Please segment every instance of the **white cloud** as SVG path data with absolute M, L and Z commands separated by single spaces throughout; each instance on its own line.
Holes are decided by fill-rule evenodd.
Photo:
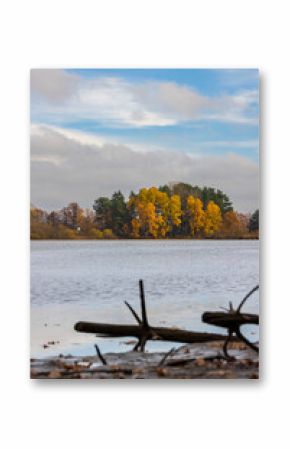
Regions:
M 58 127 L 45 124 L 31 124 L 31 136 L 42 136 L 46 133 L 50 131 L 64 137 L 68 139 L 76 142 L 82 145 L 93 145 L 99 147 L 101 147 L 107 143 L 114 145 L 121 146 L 129 143 L 119 138 L 109 137 L 105 135 L 89 133 L 77 130 Z M 134 151 L 142 152 L 159 151 L 164 151 L 166 148 L 153 144 L 143 143 L 137 142 L 130 140 L 130 146 L 133 147 Z
M 128 126 L 137 127 L 173 125 L 185 121 L 193 121 L 203 119 L 252 124 L 257 124 L 257 112 L 252 110 L 258 103 L 257 91 L 244 91 L 232 96 L 227 95 L 215 97 L 204 96 L 189 87 L 177 84 L 173 82 L 156 82 L 130 83 L 123 79 L 110 77 L 100 77 L 93 79 L 86 79 L 73 74 L 58 70 L 36 70 L 31 72 L 32 106 L 32 116 L 39 121 L 52 121 L 57 124 L 75 120 L 89 120 L 98 121 L 110 126 Z
M 246 158 L 229 153 L 222 156 L 197 156 L 193 157 L 186 154 L 172 151 L 156 151 L 144 152 L 136 151 L 128 145 L 99 140 L 93 141 L 91 136 L 84 137 L 78 133 L 45 127 L 33 126 L 31 137 L 31 201 L 36 205 L 47 208 L 56 208 L 61 207 L 70 201 L 77 201 L 84 207 L 91 206 L 94 199 L 99 196 L 104 195 L 110 196 L 115 191 L 121 189 L 127 196 L 132 189 L 136 191 L 143 186 L 159 185 L 174 181 L 188 182 L 193 184 L 213 186 L 221 189 L 230 196 L 236 208 L 241 211 L 253 211 L 258 205 L 258 180 L 259 176 L 257 164 Z
M 30 83 L 31 81 L 31 93 L 40 101 L 42 100 L 54 103 L 67 100 L 67 98 L 73 95 L 77 86 L 79 82 L 79 78 L 77 76 L 58 69 L 32 69 L 31 72 Z
M 95 145 L 99 146 L 103 145 L 106 141 L 104 137 L 94 134 L 87 133 L 80 131 L 57 127 L 44 124 L 40 125 L 32 124 L 31 127 L 31 136 L 44 135 L 47 131 L 51 131 L 59 134 L 69 139 L 74 140 L 83 145 Z
M 167 115 L 175 120 L 187 120 L 197 118 L 201 111 L 211 106 L 211 100 L 208 98 L 199 94 L 192 89 L 172 82 L 148 82 L 141 85 L 133 86 L 132 90 L 137 101 L 146 106 Z

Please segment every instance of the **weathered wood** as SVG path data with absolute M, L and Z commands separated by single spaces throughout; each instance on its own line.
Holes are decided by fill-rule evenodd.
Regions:
M 251 342 L 241 333 L 240 328 L 242 325 L 249 324 L 259 325 L 259 315 L 253 314 L 245 314 L 240 312 L 241 306 L 236 311 L 232 307 L 226 312 L 205 312 L 202 316 L 202 321 L 209 324 L 228 329 L 228 336 L 224 343 L 223 349 L 225 357 L 229 359 L 231 358 L 227 351 L 227 346 L 232 337 L 234 333 L 239 339 L 245 343 L 255 351 L 259 353 L 259 348 Z M 251 291 L 242 302 L 241 305 L 243 305 L 243 302 L 248 298 L 251 293 L 257 289 L 257 287 Z
M 95 347 L 97 354 L 103 365 L 107 365 L 107 361 L 106 360 L 102 354 L 97 344 L 95 344 Z
M 154 335 L 148 339 L 153 340 L 160 339 L 160 340 L 184 343 L 197 343 L 213 341 L 221 341 L 225 340 L 226 336 L 220 334 L 201 332 L 195 332 L 171 328 L 161 327 L 150 327 Z M 75 324 L 74 329 L 79 332 L 90 333 L 105 337 L 135 337 L 139 339 L 142 338 L 142 329 L 140 326 L 132 325 L 125 325 L 89 322 L 80 321 Z
M 246 339 L 240 332 L 240 326 L 244 324 L 259 324 L 259 316 L 252 314 L 243 314 L 239 311 L 245 302 L 259 287 L 258 285 L 250 291 L 242 301 L 237 310 L 234 310 L 232 304 L 227 312 L 205 312 L 201 319 L 206 323 L 225 328 L 229 331 L 227 336 L 214 333 L 198 332 L 194 332 L 178 329 L 162 327 L 153 327 L 149 325 L 146 308 L 143 281 L 139 279 L 139 287 L 141 307 L 141 319 L 130 304 L 125 301 L 125 303 L 137 321 L 138 325 L 126 325 L 88 322 L 79 322 L 75 324 L 74 329 L 79 332 L 92 333 L 105 337 L 136 337 L 138 341 L 133 350 L 137 350 L 144 351 L 145 345 L 148 340 L 160 340 L 184 343 L 198 343 L 214 341 L 224 341 L 223 349 L 225 356 L 229 358 L 227 351 L 227 346 L 234 332 L 236 335 L 235 339 L 241 339 L 258 353 L 258 348 Z
M 216 311 L 218 312 L 205 312 L 202 316 L 202 321 L 208 324 L 214 325 L 220 327 L 228 328 L 240 326 L 246 324 L 259 324 L 259 316 L 255 314 L 251 314 L 247 313 L 247 314 L 236 312 L 222 312 Z

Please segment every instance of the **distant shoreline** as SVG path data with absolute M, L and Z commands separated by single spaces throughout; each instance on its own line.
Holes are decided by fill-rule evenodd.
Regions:
M 30 241 L 183 241 L 181 240 L 188 241 L 221 241 L 226 240 L 224 241 L 235 240 L 260 240 L 258 236 L 254 236 L 232 237 L 225 237 L 221 238 L 217 237 L 213 238 L 199 238 L 185 237 L 177 238 L 179 237 L 173 238 L 140 238 L 136 239 L 132 238 L 112 238 L 108 239 L 104 238 L 100 238 L 100 239 L 84 237 L 80 236 L 81 237 L 69 238 L 30 238 Z

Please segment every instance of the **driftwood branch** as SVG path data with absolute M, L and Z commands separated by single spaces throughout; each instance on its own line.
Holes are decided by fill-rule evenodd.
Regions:
M 216 311 L 218 312 L 205 312 L 202 316 L 202 321 L 208 324 L 214 325 L 216 326 L 234 330 L 238 326 L 249 324 L 255 324 L 255 325 L 259 324 L 259 316 L 255 314 L 242 314 L 234 311 L 232 312 L 222 312 Z
M 92 333 L 104 337 L 135 337 L 139 339 L 143 336 L 142 327 L 135 325 L 126 325 L 103 323 L 86 322 L 80 321 L 75 324 L 74 329 L 79 332 Z M 199 332 L 195 332 L 178 329 L 163 327 L 150 327 L 154 334 L 157 334 L 161 340 L 184 343 L 198 343 L 221 340 L 222 342 L 225 338 L 224 335 L 213 333 Z M 154 335 L 147 340 L 152 340 L 156 339 Z
M 103 365 L 107 365 L 107 361 L 106 360 L 102 354 L 97 344 L 95 344 L 95 347 L 97 354 L 101 361 Z
M 124 301 L 126 305 L 129 309 L 138 323 L 139 323 L 141 326 L 142 322 L 138 315 L 131 305 L 126 301 Z
M 224 343 L 223 347 L 223 351 L 226 358 L 229 359 L 231 358 L 227 351 L 227 347 L 229 342 L 230 342 L 233 332 L 230 329 L 228 332 L 228 335 Z
M 136 345 L 135 344 L 134 350 L 136 350 L 140 349 L 140 351 L 144 351 L 145 347 L 147 341 L 151 339 L 156 339 L 160 338 L 149 325 L 146 308 L 144 289 L 143 282 L 142 280 L 139 280 L 139 290 L 140 294 L 141 310 L 142 322 L 138 325 L 140 326 L 141 334 Z
M 139 286 L 141 309 L 141 318 L 130 304 L 126 300 L 125 303 L 137 321 L 138 325 L 129 325 L 102 323 L 87 322 L 81 321 L 75 324 L 74 329 L 79 332 L 90 333 L 105 337 L 135 337 L 138 341 L 134 348 L 136 350 L 144 351 L 145 345 L 148 340 L 161 340 L 182 343 L 200 343 L 214 341 L 224 341 L 223 351 L 226 358 L 230 358 L 226 348 L 231 339 L 241 340 L 254 350 L 258 352 L 258 348 L 252 343 L 247 340 L 240 331 L 240 327 L 245 324 L 259 324 L 259 316 L 255 314 L 243 313 L 240 312 L 241 308 L 245 302 L 260 286 L 253 288 L 245 297 L 235 311 L 231 303 L 229 309 L 225 312 L 205 312 L 202 316 L 202 322 L 228 329 L 228 335 L 223 335 L 215 333 L 197 332 L 165 327 L 154 327 L 149 324 L 145 300 L 143 281 L 139 280 Z M 102 363 L 106 363 L 96 344 L 96 349 Z M 169 351 L 162 364 L 170 354 L 174 351 Z M 235 333 L 236 337 L 232 337 Z
M 162 358 L 158 365 L 159 366 L 165 365 L 164 364 L 165 362 L 168 357 L 174 353 L 176 353 L 177 352 L 175 348 L 171 348 Z
M 248 340 L 242 333 L 240 329 L 241 325 L 250 324 L 259 325 L 259 316 L 255 314 L 243 313 L 240 312 L 241 308 L 244 304 L 247 299 L 260 287 L 258 285 L 252 289 L 243 299 L 235 311 L 231 303 L 229 309 L 225 312 L 205 312 L 202 316 L 202 321 L 209 324 L 228 329 L 228 336 L 224 343 L 223 350 L 225 357 L 229 359 L 230 357 L 227 351 L 227 347 L 233 334 L 237 335 L 237 338 L 241 340 L 256 352 L 259 352 L 259 348 Z
M 237 313 L 240 313 L 241 308 L 249 297 L 257 290 L 259 289 L 259 285 L 258 285 L 254 287 L 243 299 L 237 309 Z

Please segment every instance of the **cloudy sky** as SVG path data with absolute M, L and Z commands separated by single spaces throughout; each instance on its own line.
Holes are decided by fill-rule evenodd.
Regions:
M 47 209 L 57 209 L 75 200 L 83 207 L 91 207 L 95 198 L 99 196 L 109 196 L 119 188 L 126 196 L 131 190 L 173 182 L 187 182 L 191 184 L 219 188 L 229 195 L 236 209 L 243 212 L 251 212 L 258 207 L 259 109 L 259 83 L 257 70 L 202 70 L 186 69 L 86 70 L 33 69 L 31 73 L 31 201 L 35 206 Z

